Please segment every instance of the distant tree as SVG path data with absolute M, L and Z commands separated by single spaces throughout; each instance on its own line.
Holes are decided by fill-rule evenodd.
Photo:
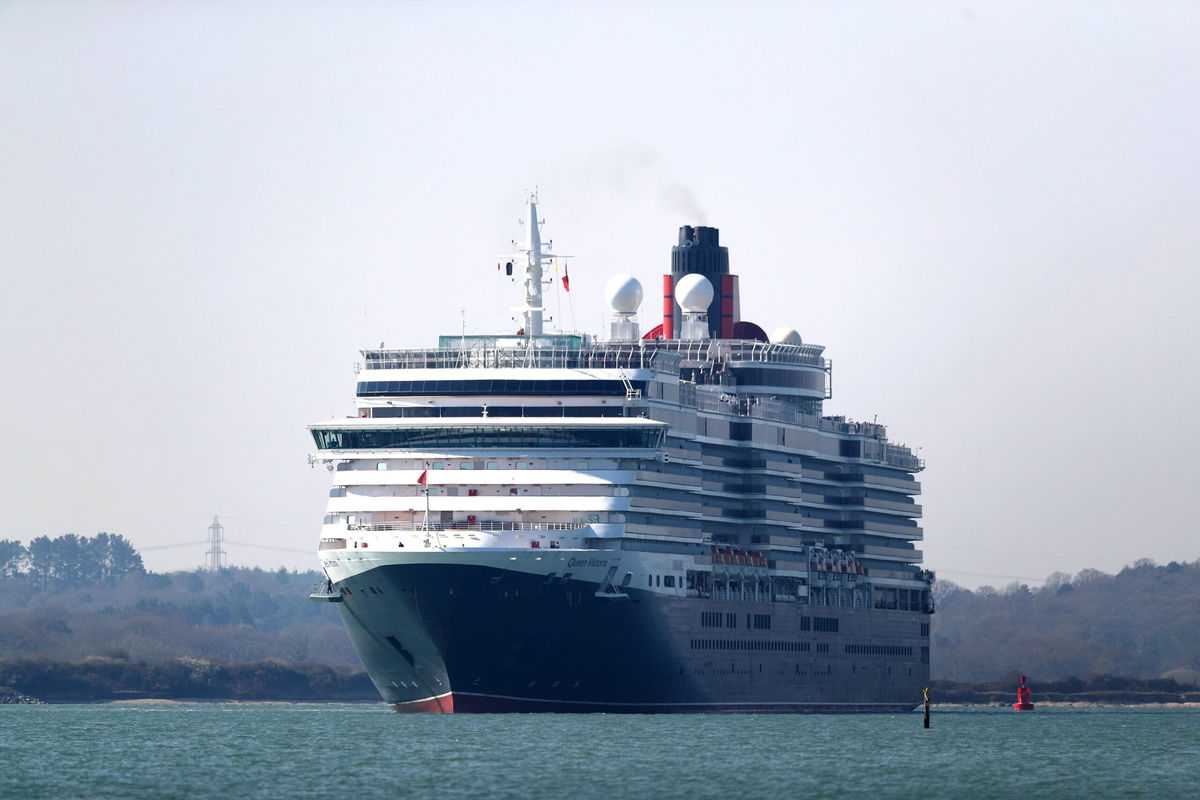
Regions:
M 71 533 L 52 539 L 46 536 L 40 536 L 31 541 L 25 555 L 29 574 L 36 584 L 44 586 L 53 585 L 62 588 L 78 588 L 103 583 L 114 583 L 129 573 L 145 573 L 141 558 L 128 541 L 118 534 L 101 533 L 91 539 Z
M 0 540 L 0 578 L 6 578 L 17 577 L 21 574 L 27 555 L 26 549 L 19 541 L 11 540 Z
M 52 581 L 61 586 L 73 588 L 84 585 L 85 564 L 88 554 L 87 539 L 71 533 L 59 537 L 52 541 Z
M 1112 577 L 1102 571 L 1092 568 L 1086 568 L 1077 573 L 1074 579 L 1074 584 L 1077 586 L 1086 584 Z
M 53 542 L 48 536 L 42 535 L 31 540 L 27 549 L 27 557 L 29 568 L 29 574 L 34 583 L 43 586 L 48 585 L 54 573 L 54 559 L 55 547 Z
M 1027 599 L 1033 595 L 1028 585 L 1015 581 L 1004 588 L 1003 594 L 1006 598 L 1015 599 Z
M 935 603 L 935 606 L 940 604 L 945 598 L 957 592 L 967 591 L 960 586 L 951 581 L 942 579 L 938 579 L 933 584 L 931 588 L 931 593 Z
M 1041 588 L 1042 591 L 1057 594 L 1062 586 L 1070 586 L 1072 576 L 1067 573 L 1056 571 L 1047 576 Z
M 146 573 L 141 556 L 136 552 L 131 543 L 119 534 L 99 534 L 107 537 L 104 580 L 109 583 L 114 583 L 130 573 Z

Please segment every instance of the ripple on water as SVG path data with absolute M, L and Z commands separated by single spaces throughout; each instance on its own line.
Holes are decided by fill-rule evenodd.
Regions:
M 381 796 L 523 798 L 769 798 L 808 794 L 890 798 L 1181 797 L 1194 795 L 1194 768 L 1200 761 L 1200 709 L 1050 709 L 1024 714 L 994 709 L 936 711 L 931 730 L 922 729 L 920 714 L 830 716 L 746 715 L 396 715 L 380 705 L 171 705 L 9 706 L 0 711 L 0 798 L 67 798 L 325 797 L 339 799 Z

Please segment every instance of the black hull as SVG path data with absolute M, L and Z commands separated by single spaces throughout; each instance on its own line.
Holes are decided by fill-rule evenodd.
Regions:
M 474 712 L 799 712 L 822 713 L 907 711 L 920 703 L 920 688 L 928 685 L 927 615 L 910 612 L 673 597 L 627 588 L 627 596 L 597 597 L 596 584 L 471 565 L 402 564 L 379 567 L 341 582 L 345 600 L 339 606 L 360 656 L 383 698 L 399 710 Z M 813 630 L 815 617 L 827 620 L 822 631 Z

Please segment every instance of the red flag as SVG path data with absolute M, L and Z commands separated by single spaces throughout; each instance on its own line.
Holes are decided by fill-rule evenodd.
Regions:
M 569 292 L 569 275 L 566 267 L 564 264 L 564 274 L 562 278 L 562 283 L 564 291 Z
M 427 485 L 427 469 L 421 473 L 416 482 L 420 485 L 425 486 Z

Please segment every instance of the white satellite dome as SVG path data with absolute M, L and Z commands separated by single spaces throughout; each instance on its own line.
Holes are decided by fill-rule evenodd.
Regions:
M 604 289 L 604 296 L 607 304 L 615 313 L 633 313 L 637 311 L 643 299 L 643 290 L 639 281 L 634 277 L 628 274 L 617 274 L 608 280 Z
M 689 273 L 680 279 L 675 287 L 675 294 L 677 302 L 684 311 L 692 313 L 702 313 L 707 311 L 714 296 L 714 289 L 712 284 L 705 276 L 695 273 Z
M 797 330 L 789 326 L 784 325 L 777 328 L 771 333 L 769 338 L 772 343 L 778 344 L 801 345 L 802 341 L 801 337 Z

